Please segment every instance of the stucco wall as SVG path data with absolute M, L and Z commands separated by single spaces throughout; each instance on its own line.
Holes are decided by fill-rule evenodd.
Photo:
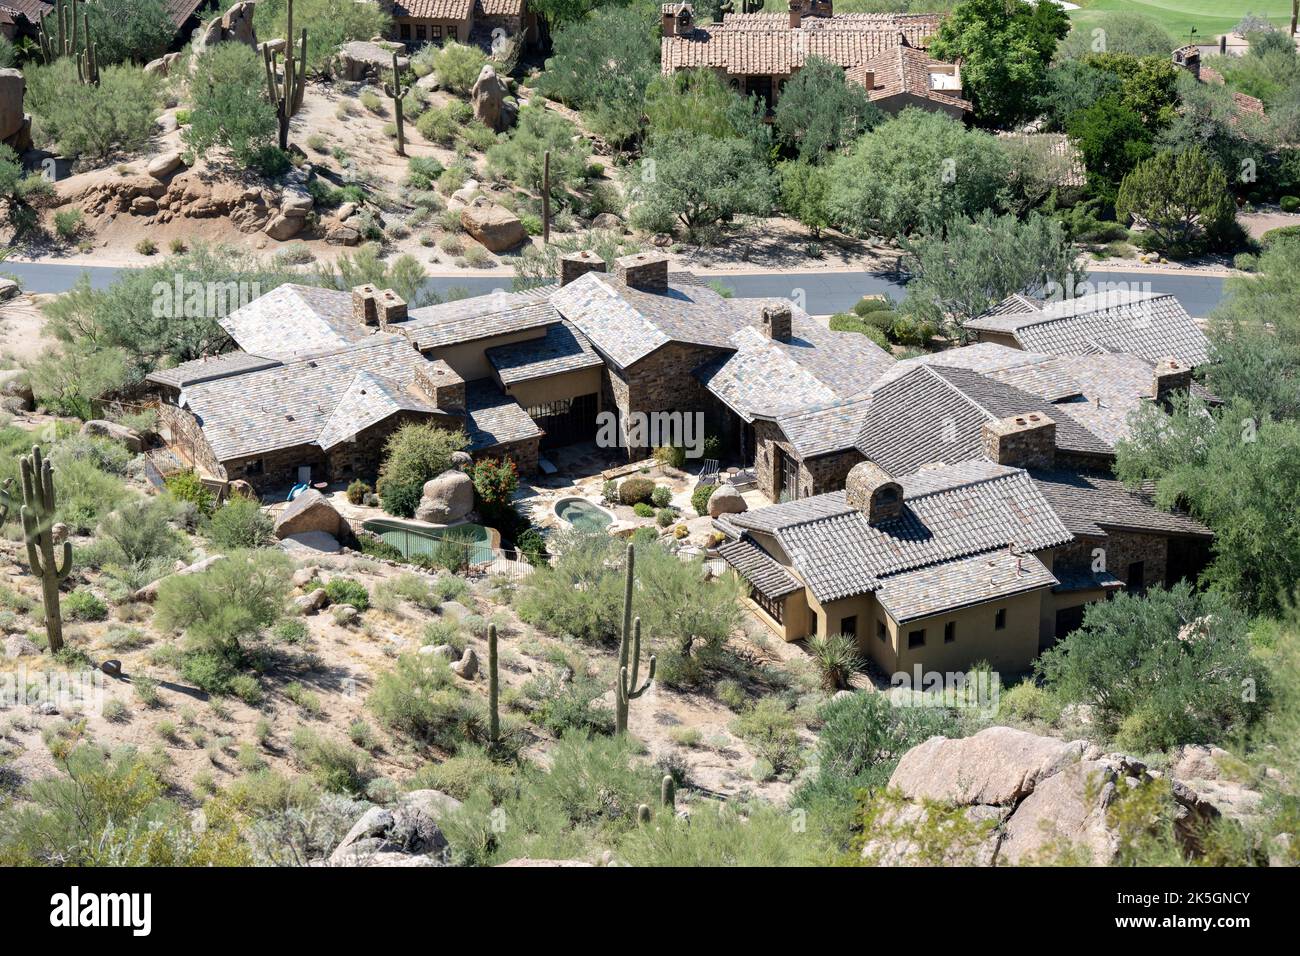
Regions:
M 444 361 L 467 382 L 483 378 L 496 378 L 495 372 L 486 355 L 486 350 L 492 347 L 543 338 L 546 332 L 544 327 L 423 350 L 425 355 Z
M 602 391 L 602 370 L 598 366 L 543 378 L 520 382 L 502 389 L 506 394 L 512 396 L 524 409 L 556 401 L 570 399 L 595 393 L 599 396 Z

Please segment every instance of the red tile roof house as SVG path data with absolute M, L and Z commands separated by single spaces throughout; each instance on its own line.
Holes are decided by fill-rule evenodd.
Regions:
M 390 37 L 414 47 L 431 43 L 440 45 L 448 40 L 466 43 L 473 41 L 489 45 L 496 31 L 503 31 L 508 37 L 524 33 L 529 41 L 536 38 L 536 16 L 527 10 L 526 0 L 380 0 L 380 6 L 390 13 L 393 23 Z
M 745 95 L 758 95 L 771 110 L 779 98 L 781 89 L 813 55 L 845 68 L 847 81 L 865 86 L 871 99 L 886 112 L 895 113 L 907 106 L 943 111 L 959 118 L 972 109 L 962 95 L 959 67 L 927 57 L 922 48 L 938 28 L 943 15 L 871 14 L 834 15 L 831 0 L 789 0 L 789 13 L 769 12 L 724 15 L 722 24 L 697 25 L 690 3 L 662 4 L 661 71 L 668 75 L 683 69 L 712 69 L 722 74 Z

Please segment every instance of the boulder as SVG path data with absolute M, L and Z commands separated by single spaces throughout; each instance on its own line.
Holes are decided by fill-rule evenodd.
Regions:
M 293 602 L 295 606 L 305 614 L 314 614 L 328 605 L 329 601 L 327 593 L 324 589 L 318 587 L 306 594 L 296 597 Z
M 1106 810 L 1113 797 L 1116 775 L 1113 767 L 1102 761 L 1081 761 L 1041 780 L 1006 822 L 997 859 L 1016 865 L 1030 865 L 1036 862 L 1050 862 L 1049 856 L 1060 847 L 1068 846 L 1081 850 L 1092 865 L 1107 865 L 1114 857 L 1118 848 L 1117 841 L 1107 822 Z
M 23 132 L 27 119 L 24 111 L 25 81 L 23 74 L 19 69 L 0 69 L 0 141 L 8 142 Z
M 492 252 L 501 252 L 515 247 L 527 241 L 527 233 L 520 219 L 513 213 L 480 197 L 468 205 L 461 211 L 461 221 L 468 234 Z
M 747 505 L 740 491 L 730 484 L 721 484 L 711 494 L 707 504 L 707 515 L 715 518 L 725 514 L 741 513 L 747 511 Z
M 141 435 L 134 430 L 120 424 L 104 420 L 88 420 L 81 426 L 80 433 L 85 435 L 108 438 L 120 442 L 129 450 L 133 452 L 140 452 L 143 448 L 143 440 Z
M 468 471 L 473 465 L 473 457 L 466 452 L 460 451 L 452 453 L 450 461 L 453 468 L 462 471 Z
M 33 642 L 23 635 L 12 635 L 4 639 L 3 643 L 5 659 L 15 659 L 27 656 L 37 656 L 41 655 L 41 649 Z
M 312 566 L 297 569 L 292 575 L 291 582 L 295 588 L 306 588 L 318 579 L 319 569 Z
M 159 208 L 157 201 L 151 197 L 145 196 L 140 196 L 133 200 L 131 204 L 130 211 L 132 215 L 143 216 L 151 216 L 157 213 Z
M 13 280 L 5 278 L 0 278 L 0 303 L 16 297 L 20 294 L 21 288 L 17 282 Z
M 337 224 L 328 230 L 325 237 L 326 243 L 337 245 L 354 246 L 359 244 L 361 240 L 361 233 L 354 228 L 341 224 Z
M 515 118 L 506 108 L 506 101 L 509 95 L 508 90 L 492 66 L 489 64 L 484 66 L 470 91 L 470 101 L 473 107 L 475 118 L 494 131 L 501 132 L 513 124 Z
M 22 410 L 28 410 L 34 406 L 34 397 L 27 372 L 22 369 L 11 369 L 9 370 L 0 370 L 0 397 L 17 400 Z M 3 285 L 10 280 L 0 280 L 0 301 L 4 301 Z
M 345 222 L 358 212 L 358 208 L 355 202 L 348 201 L 341 204 L 336 212 L 337 218 L 340 222 Z
M 459 660 L 451 665 L 451 670 L 456 674 L 466 680 L 473 680 L 477 673 L 479 664 L 477 655 L 473 648 L 467 647 Z
M 325 533 L 337 538 L 340 534 L 344 524 L 342 518 L 325 496 L 315 489 L 306 489 L 285 507 L 276 520 L 274 530 L 277 538 L 284 539 L 292 535 L 316 531 Z
M 607 213 L 601 213 L 594 217 L 592 221 L 592 228 L 602 230 L 614 231 L 621 233 L 624 229 L 623 221 L 615 214 L 606 212 Z
M 349 604 L 341 604 L 335 606 L 332 613 L 334 622 L 339 625 L 346 627 L 351 625 L 357 621 L 361 613 L 358 608 Z
M 447 861 L 448 843 L 437 823 L 438 818 L 460 806 L 459 801 L 437 791 L 421 790 L 405 794 L 393 808 L 371 807 L 357 821 L 329 857 L 329 864 L 336 866 L 405 866 L 442 865 Z
M 262 231 L 269 237 L 277 241 L 286 241 L 295 237 L 303 230 L 306 220 L 300 216 L 290 216 L 282 212 L 273 216 Z
M 478 180 L 473 179 L 469 179 L 458 189 L 451 194 L 450 199 L 463 205 L 467 205 L 473 202 L 479 192 L 481 185 Z
M 354 82 L 377 78 L 392 70 L 392 55 L 394 48 L 401 52 L 404 48 L 402 44 L 371 40 L 373 41 L 353 41 L 342 44 L 334 62 L 335 77 Z M 410 57 L 399 55 L 397 63 L 399 72 L 405 72 L 410 67 Z
M 196 33 L 199 37 L 193 45 L 196 51 L 224 42 L 241 42 L 256 50 L 258 46 L 253 22 L 256 3 L 252 0 L 244 0 L 230 7 L 222 16 L 214 18 Z
M 199 573 L 210 567 L 216 562 L 223 559 L 224 555 L 213 555 L 190 565 L 185 566 L 174 572 L 175 575 L 185 575 Z M 133 601 L 152 602 L 157 598 L 159 588 L 166 577 L 154 581 L 136 591 L 133 596 Z
M 260 499 L 252 485 L 247 481 L 243 479 L 235 479 L 228 484 L 227 489 L 228 497 L 244 497 L 256 501 Z
M 146 168 L 147 174 L 157 179 L 163 179 L 180 167 L 182 162 L 182 157 L 179 152 L 171 151 L 159 155 L 150 160 Z
M 451 524 L 465 520 L 474 509 L 474 488 L 473 481 L 466 472 L 450 469 L 425 483 L 422 490 L 422 497 L 414 515 L 417 520 L 437 524 Z
M 457 661 L 457 653 L 454 647 L 448 644 L 442 644 L 440 645 L 426 645 L 421 647 L 418 653 L 427 656 L 438 656 L 450 662 Z

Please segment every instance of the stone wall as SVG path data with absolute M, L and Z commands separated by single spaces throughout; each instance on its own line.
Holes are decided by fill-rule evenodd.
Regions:
M 1143 562 L 1143 587 L 1156 587 L 1165 585 L 1168 556 L 1168 538 L 1160 535 L 1125 531 L 1110 531 L 1105 539 L 1080 538 L 1056 550 L 1053 567 L 1059 569 L 1089 569 L 1094 565 L 1093 549 L 1100 549 L 1104 552 L 1105 569 L 1127 584 L 1129 564 Z
M 707 388 L 692 374 L 697 367 L 722 354 L 721 350 L 679 343 L 669 343 L 637 362 L 622 374 L 612 369 L 607 370 L 603 387 L 605 408 L 617 408 L 621 419 L 625 421 L 630 413 L 677 412 L 702 412 L 708 417 L 717 407 Z M 629 461 L 646 457 L 651 448 L 629 449 Z
M 159 424 L 169 435 L 169 443 L 185 458 L 189 459 L 197 469 L 213 477 L 224 479 L 228 477 L 193 415 L 184 409 L 164 401 L 159 404 Z
M 775 423 L 758 420 L 754 423 L 757 446 L 755 458 L 758 488 L 773 502 L 778 501 L 777 449 L 799 461 L 798 474 L 798 497 L 802 498 L 843 489 L 849 470 L 866 458 L 854 449 L 801 461 L 797 452 Z
M 514 461 L 517 470 L 520 475 L 531 475 L 536 473 L 538 469 L 539 446 L 540 438 L 530 438 L 519 441 L 504 443 L 498 446 L 476 452 L 474 456 L 476 459 L 497 458 L 507 457 Z

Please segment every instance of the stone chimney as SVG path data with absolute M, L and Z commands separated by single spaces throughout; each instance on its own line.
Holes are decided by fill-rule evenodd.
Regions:
M 379 326 L 379 313 L 377 300 L 378 292 L 373 285 L 367 284 L 352 288 L 352 307 L 353 319 L 357 324 L 367 326 Z
M 900 516 L 903 510 L 904 499 L 901 485 L 894 481 L 877 465 L 867 460 L 854 466 L 847 475 L 845 488 L 846 500 L 850 506 L 867 515 L 869 523 L 873 525 Z
M 863 87 L 868 91 L 871 91 L 875 89 L 875 76 L 873 70 L 864 70 L 862 76 Z
M 661 28 L 663 37 L 688 37 L 694 34 L 693 9 L 692 4 L 684 3 L 666 3 L 661 6 Z
M 792 335 L 792 309 L 788 303 L 774 303 L 762 306 L 760 314 L 762 330 L 765 336 L 773 341 L 790 342 Z
M 668 257 L 662 253 L 654 252 L 642 252 L 615 259 L 615 274 L 623 280 L 628 287 L 647 292 L 663 293 L 668 291 Z
M 407 303 L 391 289 L 387 289 L 377 295 L 377 303 L 379 323 L 381 327 L 394 323 L 405 322 L 408 316 Z
M 812 16 L 829 18 L 834 16 L 832 0 L 811 0 L 810 7 L 808 13 Z
M 564 286 L 577 279 L 589 272 L 606 272 L 606 263 L 600 256 L 588 249 L 563 255 L 560 260 L 560 285 Z
M 797 29 L 801 26 L 803 0 L 789 0 L 789 27 L 792 29 Z
M 1174 51 L 1172 57 L 1174 65 L 1186 69 L 1195 79 L 1200 80 L 1200 52 L 1198 46 L 1190 45 Z
M 1181 363 L 1175 358 L 1167 357 L 1156 363 L 1153 378 L 1153 399 L 1159 405 L 1168 410 L 1173 392 L 1189 392 L 1192 382 L 1192 368 Z
M 464 380 L 444 360 L 433 360 L 416 369 L 412 385 L 413 389 L 429 400 L 441 411 L 464 413 L 466 409 L 466 388 Z
M 984 455 L 998 464 L 1022 468 L 1053 468 L 1055 461 L 1055 445 L 1056 423 L 1042 412 L 1030 412 L 985 423 L 982 428 L 982 440 Z

